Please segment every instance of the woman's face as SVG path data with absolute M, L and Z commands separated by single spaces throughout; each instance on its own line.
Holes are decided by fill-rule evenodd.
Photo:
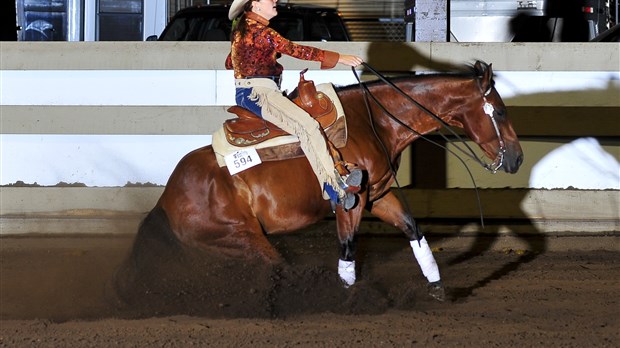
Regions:
M 277 0 L 260 0 L 256 1 L 252 1 L 252 11 L 266 19 L 270 20 L 278 14 L 276 7 Z

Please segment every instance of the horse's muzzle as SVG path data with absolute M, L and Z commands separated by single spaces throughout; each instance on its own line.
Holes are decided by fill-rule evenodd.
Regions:
M 507 151 L 504 156 L 504 161 L 502 166 L 505 172 L 513 174 L 517 172 L 523 162 L 523 153 L 520 151 Z

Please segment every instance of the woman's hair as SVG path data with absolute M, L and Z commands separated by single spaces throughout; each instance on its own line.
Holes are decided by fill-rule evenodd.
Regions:
M 247 23 L 245 19 L 246 17 L 246 12 L 250 12 L 252 9 L 252 2 L 260 0 L 249 0 L 245 5 L 241 16 L 238 17 L 233 20 L 231 38 L 231 42 L 234 41 L 234 37 L 237 32 L 242 36 L 246 33 L 247 29 Z

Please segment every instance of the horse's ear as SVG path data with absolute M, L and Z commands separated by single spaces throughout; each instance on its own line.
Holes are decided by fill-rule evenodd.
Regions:
M 486 68 L 486 64 L 479 60 L 477 60 L 474 64 L 474 68 L 476 72 L 480 73 L 484 72 L 485 68 Z
M 481 89 L 485 92 L 489 91 L 493 86 L 492 85 L 493 73 L 492 68 L 492 64 L 488 64 L 478 61 L 476 63 L 476 68 L 480 70 L 477 71 L 481 71 L 481 78 L 480 82 L 481 86 Z

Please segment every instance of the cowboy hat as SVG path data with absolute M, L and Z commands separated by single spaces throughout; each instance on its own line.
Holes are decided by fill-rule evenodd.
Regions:
M 249 0 L 234 0 L 230 7 L 228 15 L 228 19 L 232 20 L 234 19 L 243 12 L 243 9 L 245 5 Z

